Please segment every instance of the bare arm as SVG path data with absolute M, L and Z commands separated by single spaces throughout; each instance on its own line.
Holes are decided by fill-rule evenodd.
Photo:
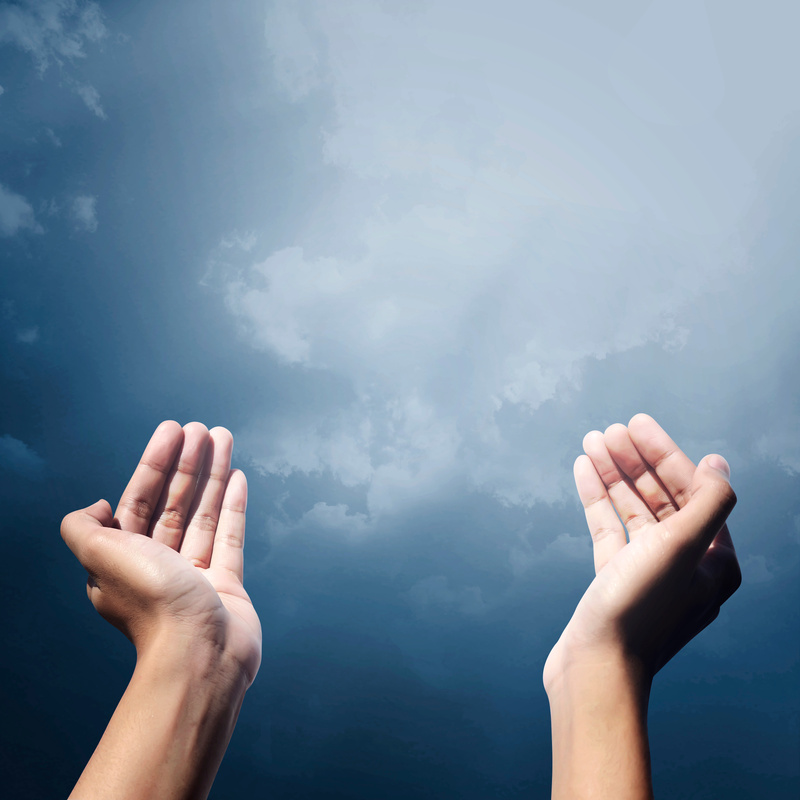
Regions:
M 647 708 L 652 680 L 659 668 L 717 616 L 720 606 L 738 587 L 742 578 L 725 521 L 737 500 L 730 485 L 728 463 L 718 455 L 706 456 L 697 468 L 652 418 L 638 414 L 627 426 L 614 425 L 603 434 L 593 431 L 583 440 L 586 453 L 575 462 L 575 479 L 593 541 L 596 575 L 548 659 L 543 678 L 550 703 L 553 744 L 553 798 L 605 798 L 643 800 L 652 797 L 647 729 Z
M 233 438 L 222 427 L 209 432 L 197 422 L 183 428 L 170 421 L 158 427 L 120 501 L 115 518 L 105 500 L 67 516 L 62 523 L 62 536 L 89 574 L 87 592 L 96 609 L 133 641 L 138 655 L 134 674 L 99 744 L 71 795 L 78 800 L 107 799 L 124 800 L 206 798 L 232 733 L 246 689 L 251 685 L 260 664 L 261 632 L 258 617 L 242 584 L 247 485 L 243 473 L 229 470 Z

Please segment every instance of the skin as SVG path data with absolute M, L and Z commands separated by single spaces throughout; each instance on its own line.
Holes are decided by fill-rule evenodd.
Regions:
M 133 677 L 102 738 L 70 797 L 88 800 L 112 797 L 124 800 L 205 798 L 208 794 L 231 735 L 245 692 L 256 675 L 261 659 L 261 627 L 242 582 L 247 485 L 243 473 L 230 469 L 232 437 L 225 429 L 165 422 L 156 430 L 113 515 L 106 500 L 66 516 L 61 535 L 89 574 L 87 590 L 94 607 L 134 643 L 138 657 Z M 627 424 L 589 433 L 575 467 L 576 483 L 594 545 L 596 575 L 546 662 L 543 678 L 550 703 L 553 741 L 553 798 L 652 798 L 646 719 L 651 680 L 660 668 L 714 618 L 742 579 L 725 521 L 737 500 L 730 485 L 728 464 L 719 456 L 707 456 L 696 468 L 652 418 L 639 414 Z
M 171 420 L 158 426 L 114 513 L 105 500 L 64 517 L 61 536 L 88 572 L 87 593 L 96 610 L 132 640 L 138 656 L 134 675 L 101 740 L 70 797 L 88 800 L 113 797 L 119 800 L 136 800 L 156 797 L 171 800 L 206 797 L 233 730 L 245 692 L 255 677 L 261 660 L 261 626 L 242 583 L 247 484 L 243 473 L 230 468 L 233 438 L 225 428 L 208 429 L 196 421 L 183 427 Z
M 692 638 L 715 619 L 723 602 L 740 586 L 741 574 L 725 520 L 737 501 L 729 481 L 730 469 L 722 456 L 708 455 L 696 467 L 652 418 L 639 413 L 626 426 L 614 424 L 603 433 L 594 430 L 584 438 L 584 454 L 575 461 L 574 475 L 593 542 L 596 575 L 546 662 L 543 679 L 550 703 L 553 744 L 553 798 L 652 798 L 646 720 L 650 688 L 656 672 Z

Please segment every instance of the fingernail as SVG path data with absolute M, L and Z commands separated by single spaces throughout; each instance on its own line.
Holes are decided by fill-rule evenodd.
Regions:
M 730 478 L 730 467 L 727 461 L 721 456 L 714 454 L 709 457 L 708 462 L 709 466 L 722 473 L 728 478 Z

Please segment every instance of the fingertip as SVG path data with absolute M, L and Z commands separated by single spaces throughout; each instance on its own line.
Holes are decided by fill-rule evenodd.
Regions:
M 222 426 L 216 426 L 209 431 L 209 433 L 212 439 L 221 444 L 225 441 L 233 442 L 233 435 L 228 429 Z
M 155 430 L 151 438 L 151 441 L 157 439 L 171 439 L 183 438 L 184 432 L 180 424 L 174 420 L 165 420 L 160 423 Z
M 602 431 L 596 430 L 592 430 L 583 437 L 582 444 L 584 451 L 588 453 L 588 450 L 592 449 L 592 443 L 595 443 L 602 439 L 603 435 Z
M 237 468 L 233 468 L 230 475 L 229 479 L 229 483 L 235 482 L 246 490 L 247 486 L 247 479 L 245 474 L 242 470 Z
M 703 459 L 703 462 L 709 467 L 720 473 L 728 480 L 730 479 L 731 472 L 729 464 L 725 458 L 718 454 L 710 454 Z
M 597 474 L 597 471 L 593 461 L 588 455 L 583 454 L 577 457 L 573 466 L 573 475 L 576 485 L 580 486 L 584 482 L 588 479 Z
M 643 412 L 637 412 L 630 420 L 627 426 L 634 425 L 645 424 L 650 423 L 655 421 L 653 417 Z
M 192 421 L 183 426 L 184 435 L 207 435 L 209 432 L 206 426 L 202 423 L 198 421 Z
M 627 427 L 621 423 L 613 423 L 606 428 L 603 434 L 604 438 L 616 438 L 622 435 L 627 436 Z
M 171 451 L 174 456 L 184 439 L 184 431 L 180 424 L 173 420 L 165 420 L 159 424 L 151 436 L 145 452 L 163 449 Z
M 164 420 L 156 427 L 156 432 L 164 430 L 171 430 L 176 431 L 181 428 L 181 424 L 174 420 Z
M 100 499 L 89 508 L 98 510 L 103 516 L 112 517 L 113 513 L 110 503 L 104 499 Z
M 113 513 L 109 502 L 102 499 L 85 508 L 76 510 L 65 515 L 60 526 L 60 534 L 69 547 L 73 550 L 73 544 L 80 535 L 82 531 L 87 530 L 87 523 L 86 516 L 92 521 L 88 523 L 88 530 L 95 529 L 99 527 L 110 527 L 113 520 Z
M 248 489 L 247 485 L 247 481 L 244 471 L 237 469 L 232 469 L 228 479 L 223 506 L 243 512 L 246 510 Z

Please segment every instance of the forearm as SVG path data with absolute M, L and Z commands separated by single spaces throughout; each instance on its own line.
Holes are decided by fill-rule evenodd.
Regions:
M 652 796 L 647 728 L 647 708 L 650 688 L 649 679 L 621 658 L 611 657 L 580 661 L 565 661 L 555 678 L 547 688 L 551 711 L 553 765 L 552 800 L 606 800 L 649 800 Z
M 151 648 L 139 658 L 131 680 L 100 742 L 71 795 L 74 800 L 143 800 L 153 798 L 161 800 L 186 800 L 207 797 L 234 728 L 247 685 L 246 679 L 224 654 L 204 646 L 184 647 L 182 640 L 172 640 Z

